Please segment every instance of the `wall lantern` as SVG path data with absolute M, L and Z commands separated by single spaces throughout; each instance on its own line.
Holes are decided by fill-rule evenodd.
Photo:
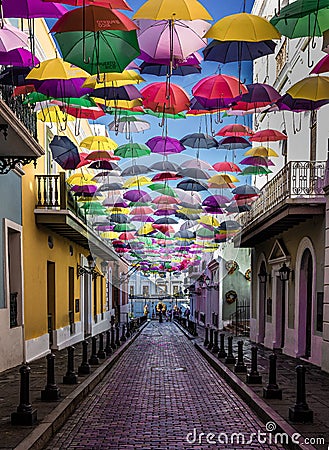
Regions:
M 291 269 L 289 267 L 288 268 L 284 262 L 283 265 L 279 270 L 279 276 L 281 281 L 285 282 L 289 280 Z

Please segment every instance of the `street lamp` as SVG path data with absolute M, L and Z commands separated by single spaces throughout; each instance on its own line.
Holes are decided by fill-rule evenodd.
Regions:
M 79 264 L 77 264 L 77 278 L 78 278 L 83 275 L 87 274 L 92 276 L 92 279 L 96 279 L 99 276 L 104 276 L 96 270 L 96 256 L 95 258 L 90 254 L 87 256 L 88 268 L 84 267 Z
M 268 275 L 264 266 L 262 265 L 260 269 L 260 273 L 259 271 L 258 276 L 260 283 L 264 284 L 265 282 L 266 284 L 267 279 L 267 275 Z
M 281 281 L 284 282 L 288 281 L 290 276 L 291 269 L 289 267 L 288 268 L 284 262 L 282 266 L 279 270 L 279 276 Z

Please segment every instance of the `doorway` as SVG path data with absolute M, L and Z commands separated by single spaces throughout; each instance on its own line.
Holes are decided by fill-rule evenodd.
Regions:
M 55 328 L 56 324 L 55 317 L 55 300 L 56 296 L 55 291 L 55 263 L 47 260 L 47 307 L 48 325 L 49 341 L 50 347 L 53 343 L 53 332 Z
M 300 274 L 299 295 L 300 299 L 299 320 L 299 341 L 301 344 L 300 348 L 302 355 L 308 358 L 311 356 L 312 348 L 312 332 L 313 288 L 313 259 L 310 250 L 306 249 L 303 254 L 301 261 Z
M 259 278 L 258 285 L 258 303 L 259 319 L 258 328 L 259 326 L 258 341 L 260 343 L 264 343 L 265 335 L 266 312 L 265 309 L 266 298 L 267 282 L 267 276 L 265 276 L 265 280 L 260 280 Z M 266 274 L 266 266 L 264 260 L 261 264 L 259 272 L 265 274 Z

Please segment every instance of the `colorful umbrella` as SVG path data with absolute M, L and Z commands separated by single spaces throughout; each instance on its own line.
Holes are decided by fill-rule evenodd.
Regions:
M 266 175 L 270 173 L 272 173 L 272 171 L 266 167 L 262 166 L 249 166 L 245 168 L 244 168 L 241 174 L 241 175 L 245 176 L 256 175 Z
M 142 132 L 150 128 L 150 123 L 144 120 L 139 119 L 133 116 L 128 117 L 121 117 L 116 120 L 112 122 L 108 125 L 109 129 L 116 132 L 125 133 L 128 135 L 131 133 L 135 133 Z
M 287 140 L 287 135 L 277 130 L 271 129 L 265 129 L 257 132 L 252 136 L 249 139 L 250 141 L 255 142 L 274 142 L 283 140 Z
M 152 182 L 165 181 L 174 180 L 182 178 L 183 177 L 179 174 L 175 172 L 161 172 L 152 177 Z
M 199 98 L 199 97 L 208 99 L 212 100 L 223 99 L 227 98 L 230 99 L 235 98 L 243 94 L 249 93 L 247 89 L 244 85 L 240 83 L 239 79 L 235 77 L 226 75 L 213 75 L 205 78 L 201 80 L 192 88 L 192 92 L 195 97 Z
M 223 138 L 220 142 L 219 140 L 219 148 L 223 148 L 227 150 L 245 149 L 246 148 L 250 147 L 251 145 L 245 138 L 241 137 L 240 137 L 231 136 Z
M 149 148 L 145 145 L 144 144 L 136 143 L 131 142 L 131 143 L 121 145 L 115 150 L 114 154 L 122 158 L 135 158 L 143 156 L 148 155 L 151 153 Z
M 72 141 L 68 137 L 64 136 L 55 136 L 49 145 L 54 159 L 64 170 L 71 169 L 75 169 L 80 162 L 80 158 L 79 154 L 78 149 Z
M 241 170 L 238 165 L 232 162 L 224 161 L 223 162 L 219 162 L 215 164 L 212 166 L 214 170 L 215 170 L 218 172 L 233 172 L 237 173 L 241 172 Z
M 329 99 L 329 77 L 321 76 L 311 76 L 303 79 L 296 83 L 290 88 L 288 89 L 287 94 L 294 98 L 298 98 L 308 100 L 315 102 Z
M 140 65 L 139 70 L 140 68 L 140 73 L 144 74 L 148 74 L 158 76 L 167 76 L 170 72 L 170 66 L 164 65 L 145 63 L 145 62 Z M 172 76 L 185 76 L 193 74 L 201 73 L 201 65 L 197 65 L 189 66 L 187 65 L 182 66 L 174 67 L 171 72 Z
M 139 189 L 135 189 L 137 190 L 132 190 L 128 191 L 123 194 L 123 198 L 126 200 L 133 201 L 131 202 L 136 202 L 142 199 L 143 199 L 146 201 L 151 201 L 151 198 L 147 192 Z
M 229 203 L 230 199 L 229 201 L 228 197 L 221 195 L 212 195 L 205 198 L 202 203 L 202 206 L 209 207 L 221 207 L 225 206 L 226 203 Z
M 104 136 L 89 136 L 81 141 L 79 145 L 84 148 L 85 148 L 89 150 L 105 150 L 103 151 L 111 150 L 115 150 L 118 146 L 112 139 Z
M 182 152 L 185 148 L 180 141 L 174 138 L 160 136 L 156 136 L 146 141 L 146 145 L 151 149 L 152 153 L 156 153 L 164 155 L 175 154 Z
M 329 55 L 325 55 L 316 65 L 312 70 L 310 73 L 311 74 L 317 74 L 324 73 L 329 71 Z
M 8 65 L 18 67 L 31 67 L 40 63 L 40 61 L 28 50 L 24 48 L 18 48 L 7 51 L 0 51 L 0 65 Z M 3 47 L 4 42 L 1 38 L 3 29 L 0 28 L 0 49 L 2 45 Z
M 258 146 L 260 147 L 254 147 L 251 149 L 245 152 L 244 155 L 253 156 L 272 157 L 277 157 L 279 156 L 273 149 L 262 146 Z
M 239 163 L 245 165 L 259 166 L 263 166 L 267 167 L 270 166 L 274 166 L 274 163 L 267 158 L 266 157 L 258 156 L 253 156 L 245 158 Z
M 186 179 L 177 184 L 177 188 L 181 189 L 185 191 L 189 191 L 196 192 L 205 191 L 208 189 L 207 185 L 202 182 L 196 180 L 190 179 Z
M 241 96 L 241 102 L 250 103 L 252 107 L 256 108 L 258 107 L 265 106 L 274 102 L 278 100 L 280 96 L 279 92 L 275 90 L 272 86 L 264 83 L 257 83 L 251 84 L 247 85 L 246 86 L 249 92 Z
M 152 83 L 142 89 L 141 88 L 141 93 L 144 98 L 143 104 L 145 108 L 148 108 L 154 111 L 160 112 L 164 112 L 177 113 L 189 109 L 190 101 L 188 95 L 183 88 L 178 85 L 171 83 L 170 86 L 165 82 L 155 82 L 157 83 Z
M 198 149 L 203 148 L 207 149 L 212 148 L 217 148 L 218 146 L 218 142 L 212 136 L 202 133 L 193 133 L 187 135 L 180 139 L 181 144 L 182 144 L 187 147 L 196 148 Z
M 312 111 L 316 110 L 325 105 L 329 103 L 329 99 L 317 101 L 310 100 L 302 98 L 294 98 L 288 94 L 283 95 L 280 99 L 275 103 L 279 110 L 285 110 L 298 112 L 311 110 Z
M 66 8 L 53 2 L 46 3 L 41 0 L 15 0 L 14 2 L 11 0 L 2 0 L 1 5 L 4 18 L 24 18 L 28 19 L 39 18 L 59 18 L 67 12 Z
M 192 178 L 195 179 L 201 179 L 208 180 L 209 178 L 209 174 L 204 170 L 200 168 L 183 168 L 177 173 L 182 177 Z
M 112 9 L 119 9 L 132 11 L 130 7 L 125 0 L 57 0 L 56 4 L 57 3 L 62 3 L 67 4 L 73 6 L 84 6 L 89 4 L 93 5 L 106 7 Z M 41 0 L 45 2 L 49 2 L 52 0 Z
M 213 20 L 211 16 L 201 3 L 196 0 L 182 0 L 178 2 L 171 0 L 147 0 L 136 12 L 133 17 L 135 19 L 167 20 L 195 20 L 200 19 L 209 20 Z
M 258 58 L 274 53 L 276 45 L 272 40 L 268 40 L 257 42 L 231 41 L 224 42 L 217 40 L 213 40 L 203 51 L 205 61 L 216 61 L 223 64 L 238 61 L 252 61 Z
M 124 100 L 129 101 L 141 98 L 141 94 L 139 90 L 133 85 L 125 85 L 118 87 L 102 87 L 94 89 L 92 93 L 93 97 L 99 98 L 103 98 L 106 100 L 105 105 L 107 104 L 107 100 Z
M 254 133 L 250 128 L 244 125 L 240 124 L 231 124 L 223 127 L 214 135 L 217 135 L 226 137 L 229 136 L 252 136 Z
M 165 195 L 174 196 L 172 197 L 177 197 L 177 195 L 174 190 L 173 188 L 164 183 L 152 183 L 147 187 L 153 191 L 155 191 Z
M 149 177 L 141 176 L 133 176 L 125 181 L 124 186 L 124 188 L 128 188 L 136 186 L 141 186 L 146 185 L 151 183 L 151 179 Z

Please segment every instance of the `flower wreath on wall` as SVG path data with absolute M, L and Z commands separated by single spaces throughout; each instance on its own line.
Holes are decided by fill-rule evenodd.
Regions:
M 244 275 L 247 281 L 251 281 L 251 270 L 250 268 L 246 270 L 245 275 Z
M 228 272 L 229 275 L 233 274 L 239 267 L 237 262 L 233 260 L 229 260 L 225 263 L 225 267 Z
M 237 299 L 237 295 L 236 291 L 232 290 L 225 292 L 225 299 L 228 304 L 230 304 L 234 303 Z
M 159 313 L 160 311 L 165 312 L 167 307 L 165 306 L 167 305 L 161 302 L 159 302 L 156 307 L 156 308 Z

